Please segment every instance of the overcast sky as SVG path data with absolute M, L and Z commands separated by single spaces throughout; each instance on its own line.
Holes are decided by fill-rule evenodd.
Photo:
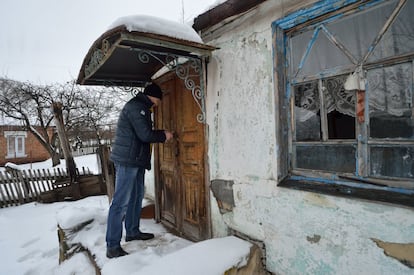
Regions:
M 47 84 L 67 81 L 77 78 L 83 59 L 94 41 L 119 17 L 137 14 L 144 14 L 180 22 L 192 22 L 193 18 L 202 13 L 219 1 L 216 0 L 0 0 L 0 76 L 22 81 L 29 81 L 40 84 Z M 184 17 L 182 10 L 182 1 L 184 5 Z

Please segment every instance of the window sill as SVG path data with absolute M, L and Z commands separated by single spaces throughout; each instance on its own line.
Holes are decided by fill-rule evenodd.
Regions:
M 28 156 L 26 155 L 13 155 L 11 156 L 5 156 L 5 159 L 12 159 L 25 158 Z
M 391 203 L 405 206 L 414 207 L 414 190 L 397 188 L 375 186 L 370 184 L 363 184 L 355 182 L 348 182 L 345 184 L 340 182 L 321 179 L 308 178 L 295 176 L 291 176 L 282 180 L 277 186 L 282 187 L 318 193 L 349 198 L 356 198 L 379 202 Z

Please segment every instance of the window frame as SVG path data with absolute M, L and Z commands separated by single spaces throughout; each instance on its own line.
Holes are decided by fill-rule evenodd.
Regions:
M 27 133 L 24 131 L 4 131 L 4 136 L 6 139 L 7 153 L 5 157 L 6 159 L 19 158 L 27 157 L 26 150 L 26 144 Z M 10 146 L 11 138 L 13 138 L 14 148 L 13 152 L 10 151 Z M 19 150 L 19 141 L 21 141 L 22 152 L 18 152 Z
M 388 186 L 380 181 L 371 181 L 365 178 L 339 176 L 335 173 L 329 173 L 321 171 L 310 171 L 306 169 L 293 169 L 292 154 L 294 149 L 293 142 L 294 129 L 291 129 L 290 124 L 294 124 L 293 109 L 295 105 L 292 86 L 288 79 L 289 74 L 287 51 L 289 34 L 301 30 L 339 15 L 380 3 L 384 3 L 384 0 L 348 1 L 319 1 L 308 8 L 302 9 L 272 23 L 273 47 L 274 85 L 275 91 L 279 91 L 275 96 L 276 116 L 276 136 L 278 143 L 278 186 L 320 193 L 394 203 L 414 207 L 414 187 L 403 182 L 400 186 Z M 356 126 L 356 137 L 361 133 L 367 133 L 369 127 L 366 123 Z M 364 144 L 357 139 L 348 141 L 357 142 L 358 150 L 368 150 L 368 143 Z M 383 65 L 385 61 L 378 61 L 371 64 L 366 64 L 366 68 L 372 68 Z M 339 72 L 335 72 L 330 75 L 324 75 L 310 80 L 318 79 L 319 83 L 330 76 L 337 76 Z M 366 175 L 368 167 L 357 166 L 359 175 Z M 386 60 L 385 63 L 401 63 L 404 57 L 400 59 Z M 370 144 L 375 143 L 375 139 L 370 139 Z M 367 159 L 361 163 L 367 164 Z M 366 111 L 365 118 L 369 116 Z M 368 158 L 368 152 L 364 157 Z M 342 73 L 349 73 L 349 70 Z

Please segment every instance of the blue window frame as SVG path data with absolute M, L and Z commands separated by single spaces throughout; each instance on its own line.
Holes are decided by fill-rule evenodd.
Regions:
M 275 87 L 277 92 L 278 116 L 277 122 L 279 150 L 278 154 L 279 172 L 279 185 L 312 191 L 391 202 L 414 206 L 414 20 L 414 1 L 400 0 L 374 1 L 321 1 L 308 8 L 302 9 L 273 23 Z

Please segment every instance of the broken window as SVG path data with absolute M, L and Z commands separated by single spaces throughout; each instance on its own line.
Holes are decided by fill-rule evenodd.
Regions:
M 310 177 L 353 180 L 353 182 L 373 183 L 380 186 L 399 187 L 414 189 L 414 97 L 413 93 L 414 79 L 414 1 L 398 0 L 389 1 L 370 1 L 345 11 L 337 10 L 330 16 L 325 15 L 319 22 L 315 19 L 285 32 L 287 49 L 286 54 L 288 67 L 287 76 L 287 85 L 290 104 L 289 125 L 289 169 L 291 174 L 305 175 Z

